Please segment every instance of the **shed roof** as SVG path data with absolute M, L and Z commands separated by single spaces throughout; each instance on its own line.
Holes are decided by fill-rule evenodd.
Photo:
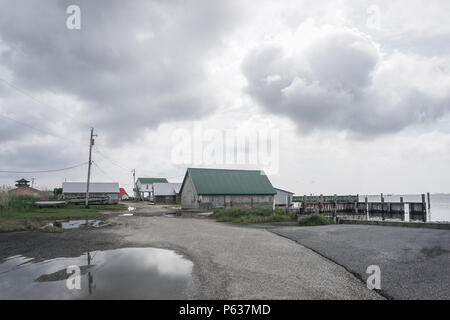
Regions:
M 181 185 L 181 183 L 154 183 L 153 186 L 154 196 L 174 196 L 179 192 Z
M 186 179 L 187 175 L 189 175 L 192 181 L 198 195 L 274 195 L 276 192 L 268 178 L 262 170 L 243 170 L 221 169 L 188 168 L 183 184 Z
M 124 188 L 120 188 L 119 191 L 119 197 L 124 196 L 122 195 L 127 195 L 128 197 L 128 195 L 125 189 Z
M 161 183 L 166 183 L 168 182 L 166 178 L 144 178 L 140 177 L 139 179 L 138 177 L 138 181 L 143 184 Z
M 277 192 L 278 194 L 278 191 L 286 193 L 293 195 L 295 193 L 282 189 L 278 188 L 274 188 Z
M 98 182 L 94 183 L 89 183 L 89 193 L 119 193 L 119 183 L 105 183 Z M 86 182 L 63 182 L 62 186 L 63 190 L 63 193 L 82 193 L 86 192 Z

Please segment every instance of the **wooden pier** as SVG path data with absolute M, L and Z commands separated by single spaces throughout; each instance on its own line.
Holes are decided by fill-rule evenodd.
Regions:
M 409 213 L 409 221 L 420 221 L 427 222 L 427 204 L 425 200 L 425 194 L 422 194 L 422 202 L 404 202 L 402 196 L 399 202 L 385 202 L 382 194 L 380 202 L 369 202 L 366 196 L 364 202 L 359 201 L 359 195 L 340 196 L 336 195 L 332 196 L 293 196 L 293 203 L 300 203 L 299 214 L 304 215 L 316 213 L 324 214 L 325 216 L 359 220 L 394 220 L 405 221 L 405 214 Z M 428 202 L 428 212 L 430 208 L 430 204 Z

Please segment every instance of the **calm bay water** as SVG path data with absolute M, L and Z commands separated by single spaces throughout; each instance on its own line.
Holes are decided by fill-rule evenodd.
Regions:
M 436 222 L 450 222 L 450 194 L 430 194 L 431 212 L 431 221 Z M 399 202 L 401 197 L 403 197 L 404 202 L 421 202 L 422 200 L 421 195 L 384 195 L 385 202 Z M 368 201 L 371 202 L 381 201 L 381 195 L 368 195 Z M 364 201 L 364 196 L 360 195 L 360 201 Z

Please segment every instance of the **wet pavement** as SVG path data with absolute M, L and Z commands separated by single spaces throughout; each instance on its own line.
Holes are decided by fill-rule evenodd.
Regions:
M 123 248 L 119 249 L 89 252 L 77 257 L 65 258 L 57 258 L 36 262 L 34 258 L 18 255 L 6 258 L 0 265 L 0 299 L 187 299 L 192 293 L 192 275 L 193 263 L 182 256 L 170 250 L 151 248 Z M 79 280 L 75 277 L 79 273 Z

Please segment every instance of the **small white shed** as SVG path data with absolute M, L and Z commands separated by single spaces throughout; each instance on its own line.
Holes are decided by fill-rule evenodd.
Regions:
M 281 206 L 286 207 L 286 204 L 288 207 L 292 205 L 292 202 L 294 193 L 282 189 L 276 188 L 274 188 L 277 193 L 276 194 L 274 199 L 276 207 L 277 206 Z

